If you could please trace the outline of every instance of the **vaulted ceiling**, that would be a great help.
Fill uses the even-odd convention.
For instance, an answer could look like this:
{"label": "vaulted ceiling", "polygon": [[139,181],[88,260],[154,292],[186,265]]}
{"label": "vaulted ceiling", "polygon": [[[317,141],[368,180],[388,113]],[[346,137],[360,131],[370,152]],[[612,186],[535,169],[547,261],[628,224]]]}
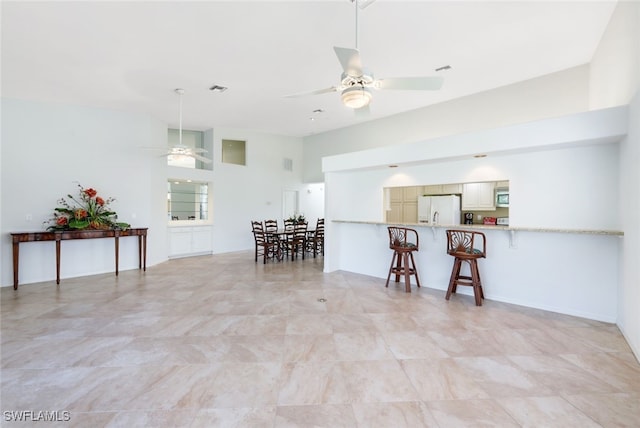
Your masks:
{"label": "vaulted ceiling", "polygon": [[[440,91],[375,91],[369,116],[361,119],[341,103],[339,92],[299,98],[284,98],[288,95],[338,85],[342,69],[332,47],[356,47],[355,5],[349,0],[299,1],[234,1],[158,2],[2,2],[2,97],[50,101],[147,113],[176,127],[178,120],[178,99],[173,89],[183,87],[184,128],[201,129],[221,127],[241,128],[285,135],[304,136],[391,115],[589,63],[616,4],[612,1],[414,1],[378,0],[358,12],[358,45],[364,65],[378,77],[441,75],[446,80]],[[209,90],[213,84],[228,87],[223,93]],[[435,71],[448,64],[450,70]]]}

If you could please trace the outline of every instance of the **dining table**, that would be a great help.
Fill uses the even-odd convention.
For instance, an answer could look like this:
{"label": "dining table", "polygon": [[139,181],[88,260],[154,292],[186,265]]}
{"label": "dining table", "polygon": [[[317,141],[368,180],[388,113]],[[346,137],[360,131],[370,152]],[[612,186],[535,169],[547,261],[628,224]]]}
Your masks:
{"label": "dining table", "polygon": [[[295,232],[293,228],[286,228],[284,229],[280,229],[268,231],[265,231],[266,237],[276,244],[274,250],[274,257],[279,261],[284,260],[284,256],[287,251],[287,243]],[[307,229],[307,238],[312,237],[315,233],[315,229]]]}

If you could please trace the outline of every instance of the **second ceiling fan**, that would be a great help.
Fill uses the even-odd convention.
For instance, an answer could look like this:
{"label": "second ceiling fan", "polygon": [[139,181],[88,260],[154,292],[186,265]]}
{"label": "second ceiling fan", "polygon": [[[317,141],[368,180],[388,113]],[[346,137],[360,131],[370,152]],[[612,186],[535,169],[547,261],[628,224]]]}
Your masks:
{"label": "second ceiling fan", "polygon": [[289,95],[286,97],[297,97],[334,92],[340,92],[343,103],[348,107],[352,108],[358,113],[367,113],[369,104],[373,97],[372,89],[379,90],[439,90],[442,86],[444,79],[440,76],[428,76],[406,77],[384,78],[376,79],[373,74],[363,67],[358,47],[358,9],[364,9],[376,0],[349,0],[355,4],[355,28],[356,26],[355,48],[334,47],[334,50],[343,69],[339,85],[317,90]]}

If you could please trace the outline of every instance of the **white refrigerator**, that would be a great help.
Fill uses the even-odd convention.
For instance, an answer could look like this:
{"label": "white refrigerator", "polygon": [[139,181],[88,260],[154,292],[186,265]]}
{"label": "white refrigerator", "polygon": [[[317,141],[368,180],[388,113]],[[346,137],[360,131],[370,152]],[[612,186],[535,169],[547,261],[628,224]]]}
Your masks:
{"label": "white refrigerator", "polygon": [[456,225],[460,224],[461,210],[460,196],[456,195],[447,195],[443,196],[422,196],[418,197],[418,222],[430,225],[442,224],[445,225]]}

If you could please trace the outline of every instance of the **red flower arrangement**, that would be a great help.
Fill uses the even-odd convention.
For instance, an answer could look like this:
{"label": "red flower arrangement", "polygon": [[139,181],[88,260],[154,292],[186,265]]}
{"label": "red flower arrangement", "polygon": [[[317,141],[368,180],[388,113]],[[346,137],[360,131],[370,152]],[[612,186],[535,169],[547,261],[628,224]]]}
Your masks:
{"label": "red flower arrangement", "polygon": [[54,213],[53,218],[45,222],[49,231],[62,230],[103,229],[126,229],[130,227],[128,223],[117,222],[117,216],[116,212],[110,210],[109,204],[115,200],[114,198],[107,198],[106,200],[97,195],[97,191],[92,188],[84,188],[78,183],[79,191],[79,199],[71,195],[67,195],[68,200],[64,198],[58,200],[59,207],[54,209]]}

